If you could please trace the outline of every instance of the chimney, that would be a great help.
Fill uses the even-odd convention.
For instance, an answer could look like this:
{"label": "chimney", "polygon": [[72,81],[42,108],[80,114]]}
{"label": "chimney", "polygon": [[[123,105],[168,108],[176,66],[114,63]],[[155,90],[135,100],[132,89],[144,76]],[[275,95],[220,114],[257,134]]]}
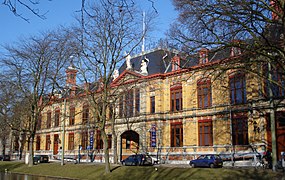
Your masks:
{"label": "chimney", "polygon": [[209,50],[206,48],[202,48],[201,50],[200,48],[199,55],[199,64],[203,64],[208,62],[208,56]]}
{"label": "chimney", "polygon": [[232,40],[231,54],[232,58],[233,56],[237,56],[241,54],[241,50],[240,46],[241,44],[241,40]]}
{"label": "chimney", "polygon": [[74,96],[75,95],[76,87],[76,76],[78,71],[76,69],[72,63],[71,66],[69,66],[66,70],[66,87],[70,88],[71,92],[70,95]]}
{"label": "chimney", "polygon": [[279,6],[281,6],[281,2],[278,2],[278,0],[271,0],[270,2],[270,6],[271,6],[273,10],[272,11],[272,20],[278,20],[279,18],[278,14],[281,14],[282,12],[282,8]]}
{"label": "chimney", "polygon": [[180,69],[180,58],[177,54],[172,58],[171,62],[172,60],[172,71],[175,71]]}
{"label": "chimney", "polygon": [[84,83],[84,89],[85,91],[89,91],[90,89],[91,83],[86,83],[88,82]]}

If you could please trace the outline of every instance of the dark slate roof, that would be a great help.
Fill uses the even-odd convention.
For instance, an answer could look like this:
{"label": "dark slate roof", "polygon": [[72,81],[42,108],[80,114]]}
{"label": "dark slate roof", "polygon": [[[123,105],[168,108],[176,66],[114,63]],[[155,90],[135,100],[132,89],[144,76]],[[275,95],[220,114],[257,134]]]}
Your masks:
{"label": "dark slate roof", "polygon": [[[148,68],[148,75],[163,73],[172,71],[171,70],[171,60],[175,55],[175,53],[169,50],[163,49],[154,49],[154,50],[143,53],[133,57],[131,59],[132,71],[140,72],[141,64],[142,60],[146,59],[145,58],[149,59]],[[119,72],[120,74],[124,71],[126,70],[126,62],[124,62],[122,66],[119,68]]]}

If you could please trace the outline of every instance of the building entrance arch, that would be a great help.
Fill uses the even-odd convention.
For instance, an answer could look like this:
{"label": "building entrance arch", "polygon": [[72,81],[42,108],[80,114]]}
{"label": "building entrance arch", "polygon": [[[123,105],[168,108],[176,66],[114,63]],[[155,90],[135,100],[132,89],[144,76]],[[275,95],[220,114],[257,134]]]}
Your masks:
{"label": "building entrance arch", "polygon": [[121,135],[121,143],[120,154],[121,160],[126,158],[127,157],[132,154],[135,154],[139,152],[139,134],[137,132],[130,130],[126,131]]}

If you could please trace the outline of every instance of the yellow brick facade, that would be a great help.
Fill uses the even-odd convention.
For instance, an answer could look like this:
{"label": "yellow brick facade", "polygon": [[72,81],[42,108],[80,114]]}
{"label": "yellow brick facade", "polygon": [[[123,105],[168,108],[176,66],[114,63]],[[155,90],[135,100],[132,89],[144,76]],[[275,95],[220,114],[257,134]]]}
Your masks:
{"label": "yellow brick facade", "polygon": [[[261,151],[267,147],[267,136],[265,115],[268,111],[268,102],[262,101],[252,101],[260,98],[259,92],[263,89],[263,85],[258,77],[251,74],[246,74],[246,96],[247,102],[254,102],[250,104],[230,105],[229,75],[232,71],[226,72],[219,76],[217,72],[207,72],[202,68],[198,68],[194,70],[172,72],[145,79],[133,85],[140,90],[140,112],[139,116],[131,117],[127,119],[119,117],[116,121],[115,131],[118,138],[116,142],[112,141],[112,146],[110,150],[111,162],[114,142],[118,147],[117,151],[120,160],[133,153],[148,153],[153,156],[157,156],[162,162],[176,162],[185,163],[201,154],[208,153],[226,155],[252,153],[252,146]],[[87,129],[89,134],[88,126],[82,124],[82,108],[87,99],[81,98],[73,98],[67,100],[66,109],[66,113],[69,114],[69,108],[71,104],[75,106],[76,111],[75,122],[75,126],[70,126],[68,122],[68,116],[65,120],[65,142],[64,147],[66,155],[74,156],[78,156],[78,148],[81,143],[81,137],[82,130]],[[38,132],[37,136],[40,136],[40,150],[34,151],[37,153],[44,153],[56,156],[55,149],[55,133],[62,141],[62,121],[59,127],[54,127],[53,122],[50,129],[45,127],[48,110],[52,112],[52,123],[54,119],[54,112],[55,108],[59,108],[63,113],[64,105],[63,100],[62,102],[53,104],[45,109],[42,114],[42,127]],[[232,131],[232,121],[237,115],[246,116],[247,120],[248,136],[248,144],[233,146]],[[200,79],[208,79],[211,83],[211,97],[212,103],[211,107],[205,108],[198,108],[197,83]],[[199,123],[205,120],[212,121],[212,145],[208,146],[199,146]],[[175,112],[171,112],[171,88],[178,85],[182,85],[182,110]],[[171,145],[171,124],[181,123],[183,131],[182,146],[176,147]],[[151,147],[151,129],[155,124],[156,136],[156,147]],[[74,133],[74,149],[68,151],[69,133]],[[95,161],[102,161],[102,150],[98,149],[94,151]],[[151,114],[151,96],[155,96],[155,113]],[[50,135],[51,146],[49,150],[46,150],[46,135]],[[88,158],[88,150],[81,150],[83,158]],[[263,109],[254,109],[251,107],[260,105],[265,104]],[[96,133],[95,131],[93,148],[96,149]],[[134,132],[136,137],[124,138]],[[107,134],[111,134],[110,126],[107,126]],[[284,106],[278,109],[278,111],[284,111]],[[58,142],[58,149],[62,146],[61,142]],[[132,148],[125,148],[129,145]],[[258,127],[258,132],[254,127]],[[138,138],[138,140],[131,140]]]}

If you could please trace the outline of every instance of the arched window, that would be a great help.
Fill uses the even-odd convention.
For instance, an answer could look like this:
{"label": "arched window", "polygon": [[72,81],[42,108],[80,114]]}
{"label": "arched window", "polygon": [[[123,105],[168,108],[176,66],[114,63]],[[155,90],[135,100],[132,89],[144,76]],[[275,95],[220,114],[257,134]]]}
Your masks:
{"label": "arched window", "polygon": [[[269,91],[270,89],[272,90],[272,94],[274,98],[283,97],[285,96],[285,78],[284,71],[282,70],[283,68],[273,63],[271,63],[271,70],[269,70],[268,64],[263,66],[264,75],[266,78],[264,85],[265,83],[265,93],[266,97],[270,97]],[[271,74],[271,82],[269,79]]]}
{"label": "arched window", "polygon": [[88,104],[84,104],[83,106],[82,115],[82,124],[87,124],[89,119],[89,105]]}
{"label": "arched window", "polygon": [[75,124],[75,107],[73,106],[72,105],[69,109],[69,125],[71,126]]}
{"label": "arched window", "polygon": [[197,86],[197,90],[198,106],[200,108],[204,108],[211,107],[212,105],[212,100],[211,87],[211,83],[210,79],[203,79],[199,81],[198,80]]}
{"label": "arched window", "polygon": [[237,72],[232,74],[229,76],[230,96],[231,104],[242,104],[246,103],[246,83],[245,74],[241,72]]}
{"label": "arched window", "polygon": [[60,118],[60,110],[58,107],[55,111],[54,122],[54,126],[57,127],[59,126]]}
{"label": "arched window", "polygon": [[170,96],[171,100],[170,105],[170,111],[173,112],[179,111],[183,109],[182,104],[182,99],[183,101],[182,94],[182,86],[180,85],[178,86],[172,87],[170,90]]}
{"label": "arched window", "polygon": [[51,126],[51,111],[48,111],[47,113],[47,117],[46,128],[50,128]]}

